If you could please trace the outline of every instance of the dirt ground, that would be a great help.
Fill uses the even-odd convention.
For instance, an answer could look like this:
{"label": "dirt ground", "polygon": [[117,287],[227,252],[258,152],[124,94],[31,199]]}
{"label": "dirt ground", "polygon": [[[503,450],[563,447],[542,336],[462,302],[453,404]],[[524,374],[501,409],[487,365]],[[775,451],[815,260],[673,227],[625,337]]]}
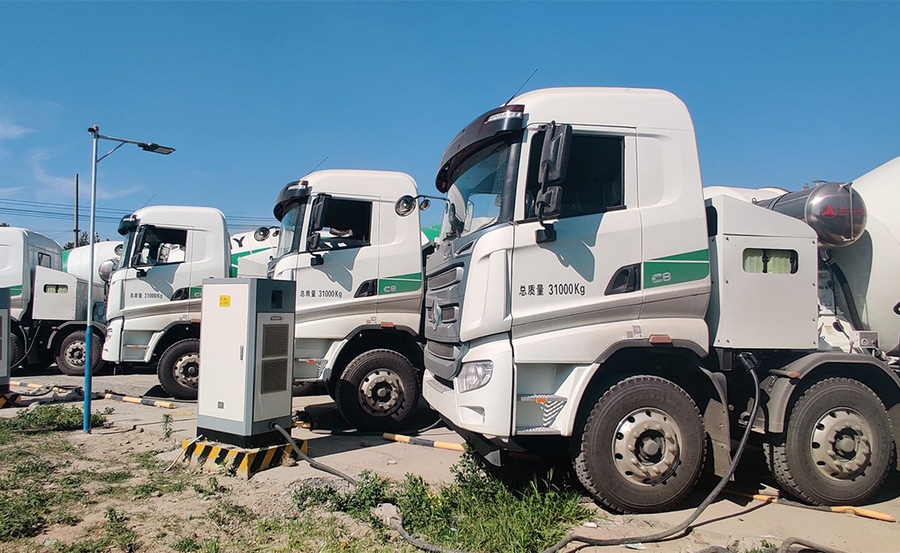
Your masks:
{"label": "dirt ground", "polygon": [[[179,463],[181,440],[194,438],[196,406],[181,402],[174,411],[107,401],[95,401],[94,410],[114,407],[110,428],[98,429],[88,435],[75,431],[59,435],[77,448],[84,470],[109,470],[124,462],[136,473],[145,471],[143,478],[173,479],[190,477],[192,481],[179,493],[156,492],[144,499],[114,495],[80,513],[84,520],[76,526],[55,526],[31,542],[40,547],[69,542],[100,524],[108,507],[128,513],[130,526],[141,536],[146,550],[165,550],[177,538],[198,539],[225,533],[236,518],[208,516],[225,504],[238,505],[259,517],[280,517],[292,514],[291,486],[306,479],[328,477],[303,463],[271,469],[254,475],[249,481],[220,474],[190,475]],[[848,553],[900,553],[900,525],[847,514],[764,503],[733,495],[722,495],[700,517],[687,532],[662,542],[627,546],[596,547],[573,544],[566,551],[612,552],[642,550],[664,553],[694,553],[710,545],[731,546],[734,552],[750,551],[764,542],[778,546],[786,537],[798,537]],[[340,435],[345,429],[327,395],[295,398],[295,408],[305,409],[315,421],[314,430],[294,429],[294,437],[308,440],[310,456],[351,475],[367,469],[397,480],[407,473],[419,474],[432,483],[452,481],[450,467],[460,458],[458,452],[387,441],[379,436]],[[694,493],[679,509],[666,513],[636,516],[612,514],[597,507],[593,521],[571,532],[596,538],[644,535],[676,526],[700,503],[716,482],[702,482]],[[756,450],[750,450],[742,463],[733,486],[752,493],[778,493]],[[874,503],[866,507],[900,519],[900,479],[895,473]],[[153,475],[129,459],[155,451],[165,465],[176,463],[175,471]],[[126,375],[116,382],[119,389],[152,390],[154,375]],[[430,440],[462,442],[458,436],[441,426],[424,434]],[[214,476],[220,488],[214,493],[204,493],[210,475]],[[169,437],[164,437],[163,412],[170,413]],[[29,379],[61,382],[59,375]],[[15,410],[2,410],[3,417]]]}

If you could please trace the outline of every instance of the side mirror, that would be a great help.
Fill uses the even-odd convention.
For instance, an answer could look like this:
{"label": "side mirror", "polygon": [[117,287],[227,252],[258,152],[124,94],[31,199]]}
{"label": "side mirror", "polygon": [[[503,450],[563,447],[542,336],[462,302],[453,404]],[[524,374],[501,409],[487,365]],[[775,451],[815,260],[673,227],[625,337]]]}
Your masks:
{"label": "side mirror", "polygon": [[415,197],[408,195],[404,195],[395,202],[395,213],[399,216],[404,217],[412,213],[416,207],[416,201],[419,200],[418,205],[418,210],[423,211],[429,208],[431,203],[431,200],[421,195]]}
{"label": "side mirror", "polygon": [[544,217],[554,217],[559,215],[561,203],[562,191],[562,187],[557,185],[547,187],[537,194],[536,203],[541,212]]}
{"label": "side mirror", "polygon": [[542,228],[536,231],[536,239],[538,243],[552,242],[556,240],[556,233],[553,225],[544,221],[545,216],[555,217],[559,215],[561,203],[562,188],[560,184],[565,181],[571,147],[572,127],[568,125],[557,125],[554,121],[547,126],[541,153],[538,174],[538,181],[540,189],[536,199],[536,211]]}
{"label": "side mirror", "polygon": [[401,217],[404,217],[410,214],[414,210],[416,205],[414,196],[405,195],[396,200],[394,208],[396,214]]}
{"label": "side mirror", "polygon": [[542,187],[561,183],[565,180],[571,147],[572,125],[556,125],[554,121],[547,129],[542,148],[538,179]]}
{"label": "side mirror", "polygon": [[327,209],[331,196],[327,194],[321,194],[316,197],[313,203],[311,210],[310,229],[310,233],[320,231],[324,227],[323,222],[323,216]]}
{"label": "side mirror", "polygon": [[99,276],[104,283],[109,283],[112,274],[117,268],[118,260],[112,259],[108,259],[101,263],[98,269]]}
{"label": "side mirror", "polygon": [[311,232],[308,238],[307,243],[307,250],[311,252],[319,249],[320,245],[320,236],[319,232]]}

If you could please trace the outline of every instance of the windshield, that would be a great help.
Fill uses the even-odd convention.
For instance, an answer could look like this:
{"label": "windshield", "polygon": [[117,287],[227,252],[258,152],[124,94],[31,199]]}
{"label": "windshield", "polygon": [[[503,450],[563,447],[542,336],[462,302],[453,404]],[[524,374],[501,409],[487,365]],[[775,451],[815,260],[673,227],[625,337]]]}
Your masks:
{"label": "windshield", "polygon": [[447,192],[447,201],[442,226],[441,235],[446,238],[462,237],[502,221],[509,220],[512,214],[512,198],[514,193],[520,142],[504,142],[490,144],[475,152],[456,169],[450,179],[451,183]]}
{"label": "windshield", "polygon": [[302,230],[307,203],[305,197],[304,200],[293,204],[284,215],[281,220],[278,244],[275,255],[275,259],[293,251],[297,251],[297,243],[300,237]]}

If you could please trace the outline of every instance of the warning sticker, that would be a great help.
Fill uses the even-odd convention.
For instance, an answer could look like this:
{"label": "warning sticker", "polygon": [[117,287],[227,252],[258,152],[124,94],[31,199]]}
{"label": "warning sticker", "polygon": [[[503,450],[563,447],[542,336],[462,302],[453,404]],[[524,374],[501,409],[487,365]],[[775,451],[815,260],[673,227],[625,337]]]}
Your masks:
{"label": "warning sticker", "polygon": [[222,307],[230,307],[231,301],[230,295],[220,295],[219,298],[219,306]]}

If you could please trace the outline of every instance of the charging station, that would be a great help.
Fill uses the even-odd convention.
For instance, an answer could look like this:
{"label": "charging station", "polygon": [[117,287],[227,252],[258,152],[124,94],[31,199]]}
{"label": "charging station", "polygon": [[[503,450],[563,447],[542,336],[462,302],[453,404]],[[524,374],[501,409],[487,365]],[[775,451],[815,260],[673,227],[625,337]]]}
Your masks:
{"label": "charging station", "polygon": [[14,393],[10,392],[10,381],[11,369],[9,356],[10,324],[10,296],[8,288],[0,288],[0,408],[14,406],[19,399],[19,395]]}
{"label": "charging station", "polygon": [[295,288],[295,282],[253,278],[206,279],[203,284],[201,306],[202,320],[200,340],[200,356],[202,368],[198,391],[197,435],[243,448],[285,443],[285,439],[274,427],[275,422],[287,430],[291,429]]}

